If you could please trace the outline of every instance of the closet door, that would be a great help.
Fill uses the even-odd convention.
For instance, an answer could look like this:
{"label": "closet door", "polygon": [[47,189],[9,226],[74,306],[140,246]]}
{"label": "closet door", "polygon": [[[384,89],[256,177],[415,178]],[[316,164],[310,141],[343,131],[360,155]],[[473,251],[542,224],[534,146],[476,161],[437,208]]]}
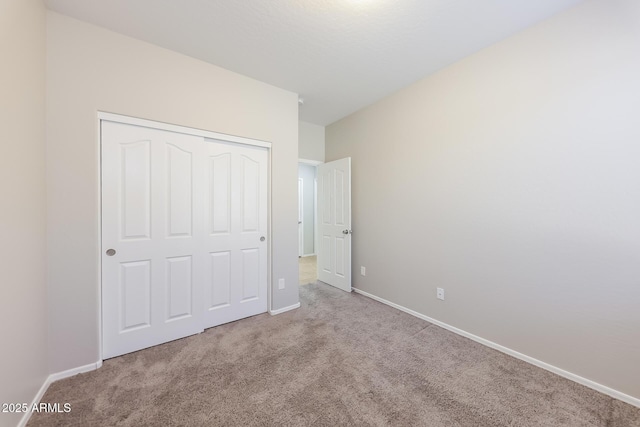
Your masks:
{"label": "closet door", "polygon": [[103,358],[108,358],[176,339],[202,331],[203,295],[205,265],[204,188],[204,138],[132,125],[103,121],[101,130],[102,136],[102,303],[103,325]]}
{"label": "closet door", "polygon": [[240,319],[267,311],[267,227],[268,149],[213,140],[205,140],[207,185],[206,196],[206,257],[204,299],[205,306],[204,323],[205,328]]}

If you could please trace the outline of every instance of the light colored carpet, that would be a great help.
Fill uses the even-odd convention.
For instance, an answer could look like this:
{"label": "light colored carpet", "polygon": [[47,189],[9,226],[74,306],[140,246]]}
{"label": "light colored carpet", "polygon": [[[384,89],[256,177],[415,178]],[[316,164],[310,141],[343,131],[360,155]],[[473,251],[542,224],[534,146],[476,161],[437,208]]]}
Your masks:
{"label": "light colored carpet", "polygon": [[106,361],[101,369],[51,384],[42,402],[70,402],[73,411],[67,414],[35,413],[28,426],[99,426],[112,425],[135,426],[327,426],[350,425],[377,426],[640,426],[640,409],[631,406],[454,334],[360,295],[346,293],[324,284],[313,284],[300,287],[302,308],[273,317],[265,314],[207,330],[201,334]]}
{"label": "light colored carpet", "polygon": [[317,278],[317,256],[308,256],[299,258],[299,284],[304,285],[316,282]]}

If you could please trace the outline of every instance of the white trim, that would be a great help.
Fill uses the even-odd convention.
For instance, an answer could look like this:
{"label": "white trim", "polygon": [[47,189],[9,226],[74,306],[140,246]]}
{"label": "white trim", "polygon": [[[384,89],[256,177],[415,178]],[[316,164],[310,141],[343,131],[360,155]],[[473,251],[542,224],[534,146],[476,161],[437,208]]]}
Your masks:
{"label": "white trim", "polygon": [[279,309],[273,310],[269,310],[269,314],[274,315],[282,314],[283,313],[296,309],[300,307],[300,302],[290,306]]}
{"label": "white trim", "polygon": [[310,253],[312,254],[307,254],[299,256],[301,257],[301,258],[314,256],[318,255],[315,253]]}
{"label": "white trim", "polygon": [[[30,409],[35,405],[39,404],[42,398],[43,397],[52,381],[51,380],[51,376],[47,377],[42,385],[36,394],[29,407]],[[33,413],[29,410],[24,412],[22,417],[16,426],[20,427],[25,427],[27,424],[32,414]]]}
{"label": "white trim", "polygon": [[102,308],[102,248],[102,165],[102,120],[98,117],[97,124],[97,134],[98,148],[96,156],[97,168],[97,184],[98,188],[96,193],[97,197],[97,235],[98,244],[97,251],[98,264],[96,280],[98,284],[97,301],[97,309],[98,341],[98,357],[101,358],[103,354],[103,331],[102,327],[103,323]]}
{"label": "white trim", "polygon": [[298,176],[298,247],[299,245],[298,256],[300,257],[304,256],[305,246],[304,248],[305,240],[304,236],[305,232],[304,227],[305,227],[304,216],[304,207],[305,203],[304,198],[304,179]]}
{"label": "white trim", "polygon": [[431,323],[457,334],[526,362],[551,372],[619,400],[629,404],[640,408],[640,399],[634,397],[562,369],[493,342],[447,324],[397,304],[356,288],[351,288],[355,292]]}
{"label": "white trim", "polygon": [[[318,226],[317,201],[317,165],[315,169],[314,184],[313,204],[314,224],[314,255],[317,255],[318,251]],[[316,267],[316,278],[318,274]]]}
{"label": "white trim", "polygon": [[271,147],[268,150],[268,174],[267,205],[268,203],[267,234],[268,249],[267,256],[267,287],[268,285],[267,294],[267,309],[269,312],[273,304],[273,292],[274,288],[273,283],[273,270],[274,272],[273,263],[273,240],[272,209],[273,204],[272,201],[272,156],[273,158]]}
{"label": "white trim", "polygon": [[304,159],[299,158],[297,163],[301,163],[314,166],[317,166],[324,163],[326,162],[314,160]]}
{"label": "white trim", "polygon": [[226,141],[235,143],[262,147],[270,149],[272,145],[270,142],[249,138],[225,134],[199,129],[187,127],[149,120],[99,111],[98,114],[98,119],[101,120],[133,125],[179,133]]}
{"label": "white trim", "polygon": [[74,376],[78,374],[84,373],[96,370],[102,366],[103,362],[102,360],[97,361],[97,362],[64,371],[52,374],[49,377],[50,383],[63,379]]}
{"label": "white trim", "polygon": [[[89,372],[97,369],[102,366],[102,360],[97,361],[97,362],[71,369],[57,373],[52,374],[47,377],[35,396],[31,403],[30,408],[40,403],[49,386],[54,382],[63,379],[77,375],[77,374]],[[33,412],[29,411],[25,412],[18,424],[18,427],[22,427],[26,426]]]}

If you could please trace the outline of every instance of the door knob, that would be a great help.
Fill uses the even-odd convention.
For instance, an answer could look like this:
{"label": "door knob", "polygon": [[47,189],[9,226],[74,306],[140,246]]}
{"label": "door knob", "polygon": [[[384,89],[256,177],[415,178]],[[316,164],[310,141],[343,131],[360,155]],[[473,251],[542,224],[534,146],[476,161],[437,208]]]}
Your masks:
{"label": "door knob", "polygon": [[116,253],[117,252],[113,249],[109,249],[106,251],[106,255],[109,256],[114,256]]}
{"label": "door knob", "polygon": [[342,233],[346,235],[348,234],[352,234],[352,230],[343,230]]}
{"label": "door knob", "polygon": [[266,240],[264,236],[261,236],[260,239],[261,242],[264,242]]}

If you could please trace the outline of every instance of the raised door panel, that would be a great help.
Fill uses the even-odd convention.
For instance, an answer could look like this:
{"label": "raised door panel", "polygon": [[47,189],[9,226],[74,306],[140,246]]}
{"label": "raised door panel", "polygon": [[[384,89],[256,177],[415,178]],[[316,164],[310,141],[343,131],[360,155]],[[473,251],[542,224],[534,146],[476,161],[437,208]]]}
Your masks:
{"label": "raised door panel", "polygon": [[346,273],[345,268],[345,259],[346,241],[345,237],[339,236],[335,238],[335,250],[334,254],[335,275],[339,277],[344,278]]}
{"label": "raised door panel", "polygon": [[125,332],[151,327],[151,260],[143,260],[141,261],[120,263],[120,280],[119,287],[120,303],[118,306],[120,313],[119,317],[120,321],[120,325],[119,332]]}
{"label": "raised door panel", "polygon": [[192,315],[192,296],[193,290],[192,267],[192,257],[190,256],[168,258],[166,261],[166,282],[167,286],[166,301],[166,321],[174,321]]}
{"label": "raised door panel", "polygon": [[120,187],[120,212],[118,220],[121,224],[121,240],[142,239],[151,239],[151,233],[151,149],[149,140],[120,143],[121,178]]}
{"label": "raised door panel", "polygon": [[230,306],[231,266],[231,255],[230,251],[222,251],[220,252],[210,253],[210,267],[209,283],[207,284],[209,296],[209,310],[214,310]]}
{"label": "raised door panel", "polygon": [[253,232],[258,231],[259,225],[260,191],[259,193],[260,183],[260,164],[256,161],[246,156],[240,155],[241,175],[240,190],[242,195],[241,215],[242,221],[241,230],[244,232]]}
{"label": "raised door panel", "polygon": [[167,229],[166,233],[168,237],[188,237],[192,236],[192,228],[193,224],[192,211],[193,172],[192,153],[185,150],[173,144],[168,143],[166,146],[166,154],[167,158],[166,177]]}
{"label": "raised door panel", "polygon": [[332,186],[331,171],[325,171],[320,174],[320,181],[321,209],[321,223],[325,225],[329,225],[333,224],[333,221],[331,213],[332,211],[332,197],[331,190]]}
{"label": "raised door panel", "polygon": [[345,188],[345,175],[344,171],[338,169],[335,170],[333,186],[334,186],[334,209],[333,224],[337,226],[346,226],[345,197],[344,198]]}
{"label": "raised door panel", "polygon": [[252,248],[250,249],[244,249],[241,251],[242,261],[242,279],[241,277],[242,288],[241,303],[257,299],[259,297],[260,277],[260,254],[258,248]]}
{"label": "raised door panel", "polygon": [[328,235],[323,235],[322,238],[320,248],[320,271],[326,273],[331,274],[333,270],[331,265],[332,263],[332,236]]}
{"label": "raised door panel", "polygon": [[209,161],[209,220],[210,234],[229,234],[231,231],[231,153],[224,153],[216,156],[210,156]]}

